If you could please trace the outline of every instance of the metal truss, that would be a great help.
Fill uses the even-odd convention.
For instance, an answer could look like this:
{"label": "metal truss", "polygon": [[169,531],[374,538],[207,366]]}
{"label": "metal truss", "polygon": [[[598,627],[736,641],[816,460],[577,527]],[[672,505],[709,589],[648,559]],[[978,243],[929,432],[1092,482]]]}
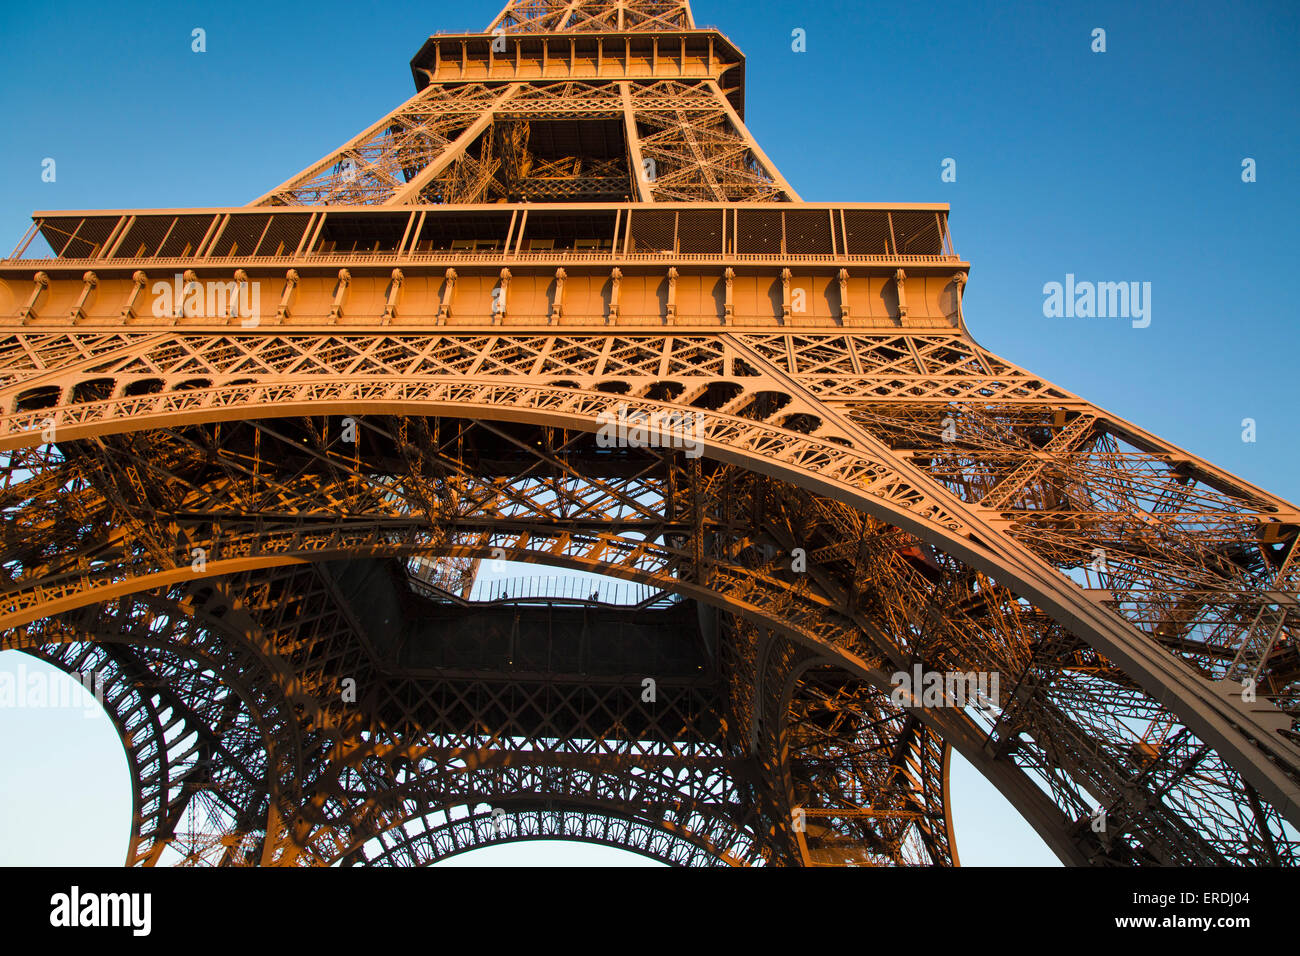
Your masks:
{"label": "metal truss", "polygon": [[672,866],[721,866],[721,858],[669,829],[651,826],[632,819],[581,809],[524,809],[497,807],[498,813],[485,811],[460,817],[421,817],[376,836],[367,856],[344,860],[347,865],[363,859],[367,866],[424,866],[473,849],[522,841],[568,840],[597,844],[635,852]]}
{"label": "metal truss", "polygon": [[[478,204],[505,201],[775,201],[799,199],[762,152],[714,81],[664,79],[655,81],[555,81],[542,83],[430,85],[382,120],[253,204],[306,206],[325,205]],[[591,159],[578,152],[541,156],[529,146],[533,123],[576,117],[589,124],[614,121],[626,141],[615,155]]]}
{"label": "metal truss", "polygon": [[[327,420],[241,418],[237,423],[151,428],[97,441],[99,453],[39,462],[15,453],[9,473],[33,476],[10,484],[10,501],[26,501],[38,473],[81,500],[78,527],[67,527],[67,554],[43,550],[41,565],[19,576],[5,601],[17,634],[39,621],[28,608],[72,612],[114,596],[196,577],[186,559],[197,547],[208,553],[208,573],[251,576],[297,573],[296,562],[359,552],[376,556],[428,555],[487,558],[496,548],[516,559],[598,570],[677,590],[826,657],[859,682],[819,678],[817,698],[851,714],[868,715],[874,733],[885,733],[872,745],[857,715],[852,744],[801,739],[796,728],[808,728],[791,702],[814,694],[806,679],[798,695],[784,677],[779,688],[747,691],[750,708],[758,695],[769,697],[762,711],[784,715],[761,731],[735,726],[761,764],[763,751],[780,755],[788,777],[768,798],[785,839],[766,852],[817,861],[948,860],[941,759],[919,738],[917,720],[881,704],[887,673],[922,662],[927,670],[996,671],[1016,681],[1017,700],[995,722],[966,714],[965,737],[1051,796],[1054,822],[1046,836],[1062,852],[1119,862],[1289,860],[1289,830],[1256,787],[1108,659],[1034,609],[1009,578],[1003,585],[938,552],[920,566],[910,554],[918,539],[893,525],[749,468],[711,463],[707,471],[680,454],[647,456],[617,479],[594,480],[590,435],[534,426],[366,416],[358,449],[343,448]],[[297,681],[316,688],[334,687],[345,673],[360,673],[366,640],[334,637],[330,655],[348,662],[331,676]],[[1099,795],[1132,833],[1088,848],[1087,823]],[[302,580],[277,593],[277,627],[303,619],[292,593],[325,608]],[[120,526],[125,515],[151,513],[152,543],[144,546],[131,535],[105,540],[101,530]],[[809,771],[850,751],[882,758],[846,778]],[[796,806],[824,813],[802,848],[783,822]],[[418,704],[406,704],[393,731],[402,739],[430,725]],[[18,520],[5,529],[9,553],[20,554],[33,532]],[[807,546],[812,572],[796,576],[787,570],[794,546]],[[488,449],[508,484],[466,454],[466,446]],[[1134,778],[1151,780],[1150,805],[1138,813]],[[666,738],[698,732],[701,719],[674,723]],[[942,724],[929,725],[951,742],[961,736]],[[527,728],[493,722],[521,740]],[[39,510],[8,509],[45,523]],[[891,494],[888,499],[918,504],[916,496]],[[1197,843],[1184,830],[1196,818]]]}
{"label": "metal truss", "polygon": [[[331,235],[356,247],[337,261],[313,259],[325,217],[292,209],[230,226],[233,216],[51,218],[69,260],[44,260],[0,334],[0,646],[107,676],[105,706],[125,743],[136,795],[129,865],[423,865],[482,845],[528,839],[586,839],[683,865],[956,865],[947,772],[955,748],[998,788],[1064,862],[1085,865],[1295,865],[1300,844],[1300,511],[977,345],[965,329],[945,210],[805,208],[742,123],[743,59],[717,31],[697,29],[686,2],[617,2],[511,2],[484,35],[433,36],[413,61],[417,96],[253,205],[329,207]],[[215,251],[223,263],[265,270],[297,247],[275,323],[236,330],[234,314],[134,325],[147,279],[137,260]],[[489,559],[592,572],[640,586],[634,605],[524,592],[473,599],[476,574]],[[998,700],[942,706],[894,694],[898,676],[998,675]],[[512,280],[507,262],[547,300],[541,318],[479,309]],[[709,215],[661,206],[634,230],[663,273],[636,275],[627,202],[704,204]],[[830,311],[813,318],[793,306],[794,273],[776,259],[811,271]],[[451,327],[455,269],[429,277],[430,237],[468,257]],[[620,327],[618,281],[639,282],[656,313]],[[591,314],[564,307],[564,281],[612,289]],[[111,322],[89,305],[101,281],[90,260],[124,304]],[[343,302],[351,276],[342,261],[385,307]],[[612,421],[646,426],[645,440],[604,441]],[[592,253],[597,213],[626,239]],[[421,288],[394,326],[402,282]],[[0,293],[27,267],[0,263]],[[681,431],[651,442],[648,427],[669,421]],[[383,244],[393,260],[364,271]],[[737,288],[760,303],[737,312]]]}
{"label": "metal truss", "polygon": [[363,132],[256,203],[316,205],[326,204],[359,205],[385,203],[407,185],[407,171],[431,169],[431,164],[449,165],[455,142],[476,124],[478,133],[485,129],[484,114],[503,99],[502,93],[478,82],[450,89],[439,86],[428,87]]}
{"label": "metal truss", "polygon": [[273,795],[298,778],[302,763],[297,727],[279,687],[261,669],[261,662],[244,648],[224,643],[215,629],[186,609],[142,597],[115,616],[91,612],[41,623],[39,647],[26,640],[5,641],[71,674],[97,673],[104,687],[103,704],[123,740],[134,790],[131,837],[126,859],[127,865],[239,865],[260,861],[268,819],[277,819]]}
{"label": "metal truss", "polygon": [[[413,64],[420,91],[403,105],[251,205],[383,205],[590,201],[796,201],[800,200],[744,126],[732,75],[743,60],[716,31],[695,31],[688,3],[635,0],[631,2],[510,3],[485,34],[450,46],[432,37],[435,56],[428,66]],[[539,57],[522,35],[557,35],[653,32],[649,64],[634,54],[631,39],[621,47],[600,42],[594,71],[572,46],[552,50],[547,40]],[[688,66],[687,48],[704,38],[708,55]],[[678,34],[680,49],[663,40],[662,31]]]}
{"label": "metal truss", "polygon": [[689,3],[684,0],[509,0],[505,8],[489,26],[488,32],[550,33],[555,32],[651,31],[656,30],[675,31],[693,29],[695,25]]}

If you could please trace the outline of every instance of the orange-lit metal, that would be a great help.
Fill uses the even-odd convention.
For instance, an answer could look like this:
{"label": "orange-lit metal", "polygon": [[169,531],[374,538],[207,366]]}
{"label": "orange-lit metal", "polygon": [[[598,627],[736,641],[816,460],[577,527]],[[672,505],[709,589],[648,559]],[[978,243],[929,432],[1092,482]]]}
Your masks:
{"label": "orange-lit metal", "polygon": [[[100,670],[132,765],[136,810],[128,864],[421,864],[498,841],[565,838],[598,841],[680,864],[955,865],[946,775],[953,747],[985,774],[1067,864],[1294,864],[1300,820],[1297,508],[979,347],[961,311],[969,267],[953,249],[945,204],[803,203],[744,127],[744,58],[719,30],[697,27],[687,2],[511,2],[483,35],[434,35],[411,61],[418,93],[383,119],[244,208],[37,212],[32,232],[0,269],[0,449],[3,453],[3,642],[71,671]],[[894,674],[997,674],[997,708],[899,704]],[[497,593],[483,563],[506,560],[548,566]],[[554,569],[595,572],[620,583],[583,592]]]}

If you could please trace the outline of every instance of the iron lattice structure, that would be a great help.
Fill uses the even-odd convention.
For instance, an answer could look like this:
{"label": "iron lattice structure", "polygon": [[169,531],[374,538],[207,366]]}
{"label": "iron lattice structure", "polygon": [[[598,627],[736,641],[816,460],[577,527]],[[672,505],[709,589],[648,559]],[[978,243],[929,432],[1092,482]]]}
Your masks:
{"label": "iron lattice structure", "polygon": [[[65,669],[106,675],[105,707],[121,732],[136,790],[128,864],[422,864],[495,841],[558,838],[598,841],[680,864],[956,864],[946,770],[954,747],[987,776],[1067,864],[1283,864],[1298,860],[1297,508],[979,347],[960,310],[968,266],[953,250],[945,205],[804,204],[754,142],[743,121],[743,58],[720,31],[697,27],[686,2],[511,2],[485,34],[432,36],[411,62],[418,93],[372,127],[246,208],[42,213],[0,273],[0,447],[3,457],[3,642]],[[997,708],[914,706],[891,695],[894,672],[999,674]],[[488,586],[481,562],[497,559],[594,572],[624,583],[582,594],[552,578]],[[601,431],[614,420],[646,432],[611,444]],[[653,441],[653,425],[691,427]],[[53,254],[27,256],[38,235]]]}

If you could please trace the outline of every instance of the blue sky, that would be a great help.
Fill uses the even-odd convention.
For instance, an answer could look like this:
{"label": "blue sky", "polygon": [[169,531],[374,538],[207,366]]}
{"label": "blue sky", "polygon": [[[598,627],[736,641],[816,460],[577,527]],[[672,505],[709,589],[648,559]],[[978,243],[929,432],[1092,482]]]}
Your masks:
{"label": "blue sky", "polygon": [[[747,122],[770,156],[806,201],[949,202],[956,250],[973,263],[964,309],[973,334],[985,347],[1288,499],[1300,500],[1293,360],[1297,311],[1287,253],[1298,203],[1300,5],[1290,2],[808,4],[703,0],[693,5],[698,23],[719,25],[748,56]],[[407,62],[431,31],[481,31],[499,11],[499,0],[363,5],[325,1],[307,4],[114,4],[48,2],[0,11],[0,99],[6,119],[0,166],[0,245],[12,249],[35,209],[242,205],[263,193],[405,100],[413,90]],[[967,862],[1046,862],[1051,857],[960,767],[957,815],[961,854]],[[1081,280],[1151,282],[1151,325],[1138,330],[1122,319],[1044,318],[1043,286],[1069,273]],[[0,760],[55,781],[41,715],[0,714]],[[0,821],[14,821],[18,795],[7,781],[0,795]],[[114,799],[121,786],[83,783],[82,798]],[[207,53],[191,52],[191,29],[206,29]],[[940,182],[943,159],[956,159],[957,182]],[[57,160],[57,182],[41,182],[41,161]],[[1257,421],[1257,441],[1242,442],[1242,419]],[[1094,28],[1106,30],[1106,53],[1091,52]],[[1257,182],[1242,182],[1242,160],[1256,161]],[[792,52],[791,32],[806,32],[807,51]],[[3,829],[0,845],[22,836]]]}

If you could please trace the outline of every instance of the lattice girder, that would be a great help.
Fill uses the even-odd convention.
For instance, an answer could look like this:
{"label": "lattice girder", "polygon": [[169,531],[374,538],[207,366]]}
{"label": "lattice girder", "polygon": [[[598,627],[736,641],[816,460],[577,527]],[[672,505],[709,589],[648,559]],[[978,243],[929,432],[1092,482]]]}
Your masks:
{"label": "lattice girder", "polygon": [[510,0],[488,28],[488,32],[550,33],[559,32],[649,31],[654,30],[676,31],[694,29],[694,22],[688,0]]}
{"label": "lattice girder", "polygon": [[[508,524],[500,523],[503,516],[499,510],[499,506],[492,506],[497,509],[497,521],[491,529],[475,528],[469,540],[477,540],[476,551],[461,550],[455,553],[489,556],[492,547],[506,546],[507,553],[514,557],[529,559],[540,559],[552,562],[571,561],[570,566],[611,569],[616,568],[610,562],[615,555],[621,554],[627,562],[626,568],[637,570],[633,573],[647,574],[646,569],[656,564],[662,567],[670,566],[668,556],[654,559],[653,550],[645,548],[645,539],[638,539],[635,544],[617,545],[611,540],[607,544],[599,538],[591,538],[587,543],[592,546],[588,553],[594,551],[600,555],[600,560],[584,564],[574,559],[574,555],[581,552],[568,551],[566,546],[554,547],[559,539],[546,534],[539,535],[536,524],[521,525],[520,529],[527,528],[527,545],[521,547],[517,531],[513,541],[507,532]],[[839,626],[838,630],[826,631],[823,625],[809,631],[807,624],[791,629],[791,623],[798,619],[790,616],[797,606],[790,603],[792,596],[805,603],[808,596],[801,597],[797,588],[793,593],[787,588],[775,592],[769,597],[764,597],[763,592],[754,590],[753,583],[757,580],[751,567],[743,576],[721,574],[711,572],[704,575],[706,586],[695,592],[702,597],[722,588],[724,593],[731,590],[730,607],[753,608],[761,610],[764,606],[773,609],[765,616],[756,618],[769,624],[776,623],[788,633],[801,636],[805,641],[819,633],[823,636],[816,646],[831,649],[842,648],[852,650],[860,660],[862,654],[869,652],[869,646],[861,643],[860,637],[854,636],[854,626]],[[526,509],[517,516],[521,518],[530,511],[540,518],[546,515],[552,501],[558,500],[555,491],[540,495],[535,491],[526,495],[511,492],[511,507]],[[234,495],[218,486],[210,486],[209,494],[215,495],[210,503],[191,501],[190,505],[197,505],[202,509],[209,509],[218,502],[226,502],[242,509],[248,507],[255,499],[248,497],[245,492]],[[1082,815],[1080,809],[1088,803],[1083,792],[1070,787],[1058,789],[1058,798],[1077,815]],[[948,662],[953,666],[971,666],[976,663],[1008,673],[1016,672],[1013,658],[1010,667],[1006,659],[999,661],[976,661],[964,657]],[[135,457],[142,461],[164,463],[166,467],[184,471],[176,455],[169,456],[154,449]],[[294,497],[285,497],[285,488],[277,488],[272,499],[277,507],[300,511],[305,507],[310,507],[309,498],[303,498],[301,503],[296,503]],[[691,574],[683,574],[680,568],[687,566],[687,553],[680,551],[676,559],[679,569],[676,575],[667,575],[660,579],[667,586],[683,587],[683,579],[690,580]],[[1064,762],[1053,766],[1053,761],[1060,761],[1060,756],[1044,758],[1040,755],[1027,764],[1036,772],[1060,773]],[[613,502],[619,500],[618,496],[611,497],[611,488],[593,492],[598,496],[592,499],[588,506],[593,514],[608,510],[610,505],[598,503],[602,496]],[[933,595],[929,594],[925,585],[915,581],[912,587],[917,589],[916,605],[933,604]],[[354,538],[351,545],[341,545],[342,549],[361,547],[368,535],[371,542],[368,549],[374,554],[374,531],[365,531],[358,537]],[[459,485],[461,492],[473,498],[473,473],[465,473],[461,479],[470,482]],[[843,595],[832,595],[828,598],[823,596],[820,614],[824,615],[828,606],[843,602]],[[895,646],[890,655],[893,661],[892,666],[898,666],[909,658],[909,654],[902,652]],[[1023,638],[995,641],[982,640],[981,645],[990,643],[1011,648],[1018,647]],[[889,624],[894,631],[907,630],[909,618],[905,615]],[[1114,697],[1101,697],[1096,710],[1102,712],[1114,705]],[[1020,633],[1025,625],[1025,621],[1018,621],[1013,628],[1004,623],[1003,627],[1011,636]],[[634,511],[636,498],[630,490],[622,493],[622,500],[628,503],[627,507]],[[191,458],[200,453],[205,459],[212,453],[212,449],[195,446],[190,451]],[[844,512],[834,512],[836,522],[848,521],[855,512],[849,510]],[[240,442],[228,442],[229,451],[218,453],[219,457],[228,457]],[[1101,778],[1089,779],[1089,792],[1100,791],[1097,781]],[[966,634],[979,634],[982,628],[973,624],[968,624]],[[357,499],[358,503],[376,500],[372,491]],[[1149,719],[1156,713],[1148,703],[1141,712]],[[159,475],[144,484],[165,484],[166,480]],[[269,435],[282,434],[283,426],[273,427],[265,433]],[[308,482],[297,495],[309,495],[312,482]],[[1073,689],[1071,707],[1078,707],[1078,691]],[[689,483],[689,476],[684,476],[676,481],[680,487]],[[314,441],[325,442],[324,433],[317,430]],[[836,547],[828,550],[842,557],[848,553]],[[344,468],[347,462],[341,458],[332,467]],[[150,581],[147,577],[138,580],[135,586],[144,586]],[[380,425],[378,431],[392,433],[391,426]],[[1111,727],[1111,736],[1122,736],[1118,727]],[[127,462],[134,456],[120,454],[115,457]],[[804,518],[796,526],[806,530],[809,525]],[[1069,735],[1061,729],[1057,735],[1060,740],[1066,739]],[[1113,666],[1102,665],[1102,671],[1113,673]],[[777,529],[771,532],[779,542],[781,532]],[[876,681],[883,683],[881,672],[875,672]],[[1141,695],[1133,696],[1131,689],[1129,693],[1135,703],[1141,699]],[[431,550],[427,538],[422,546],[425,551]],[[426,501],[438,499],[438,494],[426,496]],[[430,459],[413,459],[413,461],[436,461],[437,455]],[[275,537],[274,528],[266,527],[267,533]],[[218,557],[221,552],[220,548],[214,547],[213,554]],[[222,570],[218,561],[213,567],[214,572]],[[195,538],[185,542],[186,547],[200,539]],[[231,516],[222,519],[223,526],[227,526]],[[1238,821],[1234,826],[1244,826],[1249,822]],[[388,539],[392,541],[391,532],[394,526],[390,524]],[[479,427],[491,430],[496,426],[484,425]],[[1071,768],[1066,775],[1078,773],[1076,769]],[[813,553],[819,556],[828,549],[823,549]],[[332,546],[330,550],[337,552],[341,546]],[[428,518],[427,513],[423,513],[421,523]],[[788,528],[784,533],[787,539],[791,532]],[[820,605],[814,604],[808,610],[814,610]],[[363,488],[362,483],[356,483],[359,490]],[[836,632],[845,636],[840,638],[835,637]],[[1228,782],[1230,787],[1241,785]],[[804,613],[804,620],[812,620]],[[186,553],[184,548],[177,548],[182,553]],[[646,509],[643,504],[640,509],[645,513]],[[1119,779],[1112,773],[1110,779]],[[887,612],[891,609],[887,607],[881,610]],[[1080,759],[1075,755],[1070,761]],[[528,472],[525,470],[523,474],[526,479]],[[651,558],[651,563],[647,565],[646,560]],[[321,445],[323,453],[327,446]],[[957,620],[958,616],[954,614],[952,619]],[[1275,826],[1266,821],[1266,826]],[[1117,675],[1107,679],[1115,680]],[[661,530],[669,526],[661,525]],[[588,525],[588,535],[592,526]],[[389,553],[399,553],[390,549]],[[887,554],[895,553],[890,549]],[[861,565],[860,555],[857,562]],[[336,506],[328,506],[333,510]],[[779,575],[774,581],[779,581]]]}
{"label": "lattice girder", "polygon": [[[0,262],[0,645],[108,676],[107,711],[124,739],[137,800],[128,864],[424,864],[491,842],[577,836],[680,864],[955,865],[947,775],[953,748],[982,771],[1068,864],[1296,865],[1300,816],[1300,510],[979,347],[966,332],[961,297],[967,274],[947,232],[947,206],[804,205],[744,124],[744,58],[718,30],[697,28],[686,0],[511,0],[483,34],[433,35],[411,62],[416,95],[244,210],[41,215],[16,257],[40,234],[55,258]],[[623,579],[655,595],[637,608],[541,609],[522,598],[470,599],[482,562],[502,559]],[[892,695],[897,674],[1001,676],[997,707],[929,706]],[[596,438],[626,417],[691,424],[667,446]],[[619,638],[622,671],[602,670],[587,650],[588,612]],[[280,305],[250,316],[228,298],[274,282]],[[149,302],[160,271],[174,271],[176,303]],[[210,286],[195,315],[178,301],[195,282]],[[639,695],[644,670],[661,677],[657,700]],[[547,635],[546,664],[517,650]],[[552,666],[555,633],[579,649]]]}
{"label": "lattice girder", "polygon": [[[744,60],[717,31],[695,31],[689,4],[656,0],[587,3],[510,3],[482,36],[453,41],[434,36],[413,62],[419,92],[410,100],[330,154],[255,201],[253,205],[473,204],[506,201],[642,200],[799,201],[797,195],[748,132],[739,111]],[[588,123],[602,119],[615,120],[622,140],[601,169],[594,155],[534,155],[528,146],[530,122]],[[555,49],[556,65],[551,65],[552,39],[595,33],[599,45],[594,64],[573,45]],[[606,49],[606,34],[653,37],[648,64],[630,42]],[[680,51],[659,40],[663,32],[679,35]],[[526,174],[531,166],[548,167],[549,174],[531,180]],[[529,36],[541,37],[541,46],[527,42]],[[460,62],[449,70],[443,60]]]}

